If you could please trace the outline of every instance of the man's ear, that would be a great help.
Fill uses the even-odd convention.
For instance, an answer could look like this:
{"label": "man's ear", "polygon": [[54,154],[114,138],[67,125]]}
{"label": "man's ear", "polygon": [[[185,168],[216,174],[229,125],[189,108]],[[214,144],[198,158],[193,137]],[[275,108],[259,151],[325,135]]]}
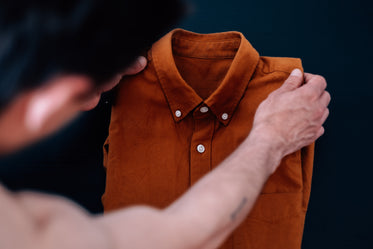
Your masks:
{"label": "man's ear", "polygon": [[17,150],[53,133],[63,126],[80,112],[80,108],[83,102],[85,96],[92,94],[93,85],[89,78],[81,76],[73,76],[59,76],[45,82],[44,86],[33,90],[29,90],[18,95],[2,112],[0,116],[0,155],[8,153]]}
{"label": "man's ear", "polygon": [[50,133],[58,129],[78,114],[81,109],[81,99],[83,98],[92,92],[93,86],[91,80],[87,77],[76,75],[70,75],[66,76],[58,76],[48,81],[44,87],[33,91],[32,95],[26,108],[25,116],[24,123],[25,121],[25,126],[29,131],[39,133]]}

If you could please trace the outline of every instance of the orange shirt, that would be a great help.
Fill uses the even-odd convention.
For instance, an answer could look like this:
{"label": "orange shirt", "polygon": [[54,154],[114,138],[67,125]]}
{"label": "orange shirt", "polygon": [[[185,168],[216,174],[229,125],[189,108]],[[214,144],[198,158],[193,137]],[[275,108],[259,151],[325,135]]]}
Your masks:
{"label": "orange shirt", "polygon": [[[106,190],[103,198],[104,212],[135,204],[145,204],[162,208],[167,206],[180,196],[195,182],[214,168],[235,149],[248,135],[252,126],[254,114],[259,104],[285,81],[293,68],[302,68],[300,59],[261,57],[241,33],[231,32],[212,34],[198,34],[178,29],[171,32],[155,43],[148,53],[148,66],[143,72],[137,75],[124,78],[119,86],[116,102],[113,106],[109,135],[104,147],[105,155],[104,164],[107,170]],[[265,185],[252,211],[240,227],[232,234],[221,248],[280,249],[300,248],[306,211],[309,200],[314,150],[312,145],[285,157],[277,171],[271,176]]]}

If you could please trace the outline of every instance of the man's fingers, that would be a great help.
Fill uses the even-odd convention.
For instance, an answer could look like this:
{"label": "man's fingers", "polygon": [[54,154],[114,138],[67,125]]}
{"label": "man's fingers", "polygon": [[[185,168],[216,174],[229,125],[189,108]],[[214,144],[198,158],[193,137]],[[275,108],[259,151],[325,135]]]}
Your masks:
{"label": "man's fingers", "polygon": [[320,101],[321,105],[322,103],[324,107],[325,105],[325,107],[329,105],[331,98],[330,94],[326,91],[325,90],[321,96]]}
{"label": "man's fingers", "polygon": [[326,88],[327,84],[325,78],[319,75],[315,75],[307,73],[305,73],[305,84],[301,87],[306,91],[310,91],[314,92],[317,96],[321,96],[324,92]]}
{"label": "man's fingers", "polygon": [[139,56],[132,65],[125,70],[123,74],[124,75],[131,75],[136,74],[142,71],[146,67],[147,63],[147,61],[145,57],[141,56]]}
{"label": "man's fingers", "polygon": [[316,139],[323,135],[325,131],[324,127],[321,126],[316,135]]}
{"label": "man's fingers", "polygon": [[321,124],[323,124],[325,122],[329,115],[329,110],[327,107],[326,110],[325,110],[321,119]]}
{"label": "man's fingers", "polygon": [[309,73],[305,72],[304,75],[305,82],[308,82],[311,78],[315,76],[314,74]]}
{"label": "man's fingers", "polygon": [[139,56],[132,65],[123,71],[123,72],[116,75],[114,77],[104,84],[98,89],[99,95],[103,92],[104,92],[108,91],[112,89],[119,83],[123,76],[127,75],[131,75],[136,74],[142,71],[146,67],[147,63],[147,61],[145,57],[141,56]]}
{"label": "man's fingers", "polygon": [[281,91],[291,91],[296,89],[301,86],[304,81],[304,79],[302,71],[299,69],[294,69],[288,78],[281,87],[281,88],[278,89]]}

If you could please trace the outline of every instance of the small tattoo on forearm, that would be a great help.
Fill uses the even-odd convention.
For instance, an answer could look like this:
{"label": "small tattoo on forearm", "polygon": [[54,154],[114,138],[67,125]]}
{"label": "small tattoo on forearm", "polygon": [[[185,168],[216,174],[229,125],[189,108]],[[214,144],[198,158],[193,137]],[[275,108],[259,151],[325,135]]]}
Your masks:
{"label": "small tattoo on forearm", "polygon": [[247,202],[249,200],[245,197],[244,197],[238,206],[231,214],[231,216],[230,216],[232,221],[236,219],[237,216],[243,208]]}

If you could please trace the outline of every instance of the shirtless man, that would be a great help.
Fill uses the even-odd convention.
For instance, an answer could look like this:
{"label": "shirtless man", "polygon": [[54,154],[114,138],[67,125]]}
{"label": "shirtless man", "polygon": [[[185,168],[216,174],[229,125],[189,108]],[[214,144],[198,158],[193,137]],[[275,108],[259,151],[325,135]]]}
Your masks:
{"label": "shirtless man", "polygon": [[[329,114],[328,107],[330,97],[323,77],[306,73],[296,69],[279,89],[270,94],[257,109],[251,133],[235,152],[210,173],[204,177],[187,192],[167,208],[161,210],[145,206],[136,206],[104,215],[92,216],[74,203],[60,197],[28,192],[13,193],[0,186],[0,248],[47,248],[90,248],[106,249],[119,248],[159,248],[163,249],[194,248],[216,248],[240,223],[248,214],[268,177],[274,172],[284,156],[312,143],[324,133],[323,124]],[[0,10],[0,93],[0,155],[13,152],[56,131],[83,110],[89,110],[97,104],[101,93],[114,87],[122,75],[135,74],[146,66],[146,59],[140,56],[122,74],[118,68],[129,63],[135,52],[139,54],[146,44],[141,44],[142,38],[153,42],[176,16],[165,18],[168,13],[161,13],[165,6],[178,8],[169,4],[176,1],[157,1],[158,6],[150,6],[154,1],[136,1],[132,4],[124,1],[132,11],[123,11],[120,1],[64,1],[30,1],[12,3],[1,3]],[[142,33],[130,28],[126,34],[118,34],[118,21],[131,22],[131,17],[143,15],[148,20],[141,22],[134,20],[132,27],[137,27]],[[110,61],[113,72],[99,71],[107,55],[119,59]],[[133,46],[124,51],[118,49],[123,41]],[[142,37],[143,32],[152,32],[151,36]],[[154,22],[159,28],[148,28]],[[128,40],[115,41],[126,36]],[[127,62],[122,60],[128,53]],[[150,5],[147,13],[145,5]],[[48,54],[57,49],[56,54]],[[162,19],[158,24],[156,17]],[[153,11],[155,17],[150,16]]]}

